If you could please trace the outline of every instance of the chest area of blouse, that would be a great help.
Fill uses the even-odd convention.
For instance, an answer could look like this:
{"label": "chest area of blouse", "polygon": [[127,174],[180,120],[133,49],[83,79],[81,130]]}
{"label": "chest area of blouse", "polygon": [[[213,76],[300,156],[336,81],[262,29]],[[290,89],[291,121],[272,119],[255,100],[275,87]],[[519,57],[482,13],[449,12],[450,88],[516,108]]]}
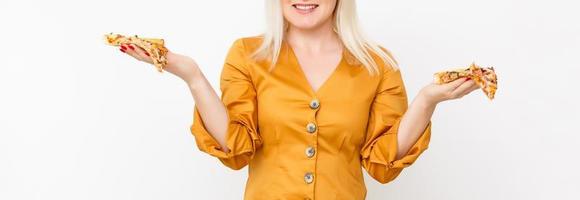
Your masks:
{"label": "chest area of blouse", "polygon": [[369,113],[380,78],[369,76],[365,68],[361,66],[353,66],[343,63],[337,67],[320,88],[316,92],[311,88],[299,66],[284,63],[278,65],[274,71],[260,70],[254,73],[253,82],[257,93],[258,117],[258,122],[262,136],[266,139],[274,137],[282,139],[280,135],[272,135],[273,132],[299,135],[310,131],[321,132],[326,136],[333,137],[341,137],[345,135],[354,141],[362,141],[368,120]]}

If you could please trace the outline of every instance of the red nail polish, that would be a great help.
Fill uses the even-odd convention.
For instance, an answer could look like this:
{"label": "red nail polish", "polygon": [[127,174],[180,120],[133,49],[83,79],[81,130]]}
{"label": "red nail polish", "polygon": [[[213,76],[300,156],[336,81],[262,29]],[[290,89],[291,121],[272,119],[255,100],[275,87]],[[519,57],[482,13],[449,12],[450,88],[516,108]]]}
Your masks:
{"label": "red nail polish", "polygon": [[121,45],[121,49],[126,50],[126,47],[123,45]]}
{"label": "red nail polish", "polygon": [[131,50],[135,50],[135,49],[132,45],[128,45],[128,46]]}
{"label": "red nail polish", "polygon": [[119,50],[122,51],[124,54],[126,50],[122,49]]}
{"label": "red nail polish", "polygon": [[150,54],[146,52],[145,51],[145,55],[150,56]]}

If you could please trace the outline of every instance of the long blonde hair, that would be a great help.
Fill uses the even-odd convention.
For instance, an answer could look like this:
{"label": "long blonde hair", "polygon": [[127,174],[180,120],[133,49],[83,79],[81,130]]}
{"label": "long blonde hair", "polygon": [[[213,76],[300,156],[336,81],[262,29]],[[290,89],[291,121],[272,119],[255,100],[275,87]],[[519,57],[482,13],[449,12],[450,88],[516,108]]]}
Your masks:
{"label": "long blonde hair", "polygon": [[[386,63],[396,69],[398,69],[398,64],[387,50],[381,47],[367,38],[362,32],[359,26],[356,8],[355,0],[338,0],[333,17],[335,30],[340,38],[344,47],[361,63],[366,67],[370,74],[378,74],[379,70],[378,64],[377,64],[370,53],[374,53]],[[263,35],[262,43],[251,56],[257,60],[271,60],[271,65],[270,70],[274,67],[279,57],[285,32],[288,22],[284,19],[282,11],[281,0],[265,0],[266,10],[266,29]]]}

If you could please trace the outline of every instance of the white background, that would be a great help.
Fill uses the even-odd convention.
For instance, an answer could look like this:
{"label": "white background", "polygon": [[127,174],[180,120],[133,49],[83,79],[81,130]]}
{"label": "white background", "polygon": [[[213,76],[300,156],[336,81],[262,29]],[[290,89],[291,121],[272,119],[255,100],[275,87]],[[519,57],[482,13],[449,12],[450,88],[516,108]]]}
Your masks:
{"label": "white background", "polygon": [[[236,38],[259,34],[263,26],[263,1],[109,1],[3,1],[0,11],[1,30],[0,111],[0,199],[13,200],[28,199],[89,200],[166,199],[241,199],[248,170],[234,171],[225,167],[216,159],[197,150],[189,129],[192,119],[193,101],[185,83],[168,73],[159,74],[153,66],[141,63],[104,44],[102,35],[109,32],[165,38],[169,49],[195,58],[217,91],[219,75],[227,49]],[[433,117],[433,133],[430,148],[392,183],[382,185],[365,175],[369,199],[580,199],[579,130],[578,57],[580,53],[580,6],[574,1],[489,0],[485,1],[450,0],[427,1],[368,1],[358,1],[361,20],[367,34],[392,51],[401,64],[410,100],[414,97],[419,89],[430,81],[434,72],[452,67],[466,66],[474,61],[481,65],[495,67],[499,77],[499,89],[495,100],[488,101],[480,90],[461,99],[440,104]]]}

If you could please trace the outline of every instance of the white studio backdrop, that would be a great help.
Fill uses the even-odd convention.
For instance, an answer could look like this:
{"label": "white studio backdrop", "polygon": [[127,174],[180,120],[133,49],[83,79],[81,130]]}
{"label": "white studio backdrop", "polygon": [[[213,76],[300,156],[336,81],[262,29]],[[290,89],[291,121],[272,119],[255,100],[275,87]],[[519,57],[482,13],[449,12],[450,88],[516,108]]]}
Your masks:
{"label": "white studio backdrop", "polygon": [[[0,110],[0,200],[75,200],[242,199],[248,168],[236,172],[227,168],[216,159],[199,151],[189,130],[193,115],[193,100],[185,83],[168,73],[159,74],[153,66],[141,63],[104,44],[102,35],[109,32],[165,38],[170,50],[194,57],[218,93],[219,75],[227,49],[236,38],[260,34],[263,26],[263,1],[106,1],[5,1],[0,8],[1,33]],[[472,62],[485,66],[495,66],[499,80],[499,89],[495,100],[489,101],[479,90],[461,99],[440,104],[433,117],[433,133],[430,148],[394,181],[383,186],[365,174],[369,200],[386,199],[580,199],[580,176],[578,116],[580,96],[578,92],[580,42],[579,3],[571,0],[539,1],[512,0],[366,1],[358,0],[360,19],[367,34],[392,51],[400,63],[410,99],[414,97],[419,89],[430,81],[434,72],[452,67],[466,66]]]}

